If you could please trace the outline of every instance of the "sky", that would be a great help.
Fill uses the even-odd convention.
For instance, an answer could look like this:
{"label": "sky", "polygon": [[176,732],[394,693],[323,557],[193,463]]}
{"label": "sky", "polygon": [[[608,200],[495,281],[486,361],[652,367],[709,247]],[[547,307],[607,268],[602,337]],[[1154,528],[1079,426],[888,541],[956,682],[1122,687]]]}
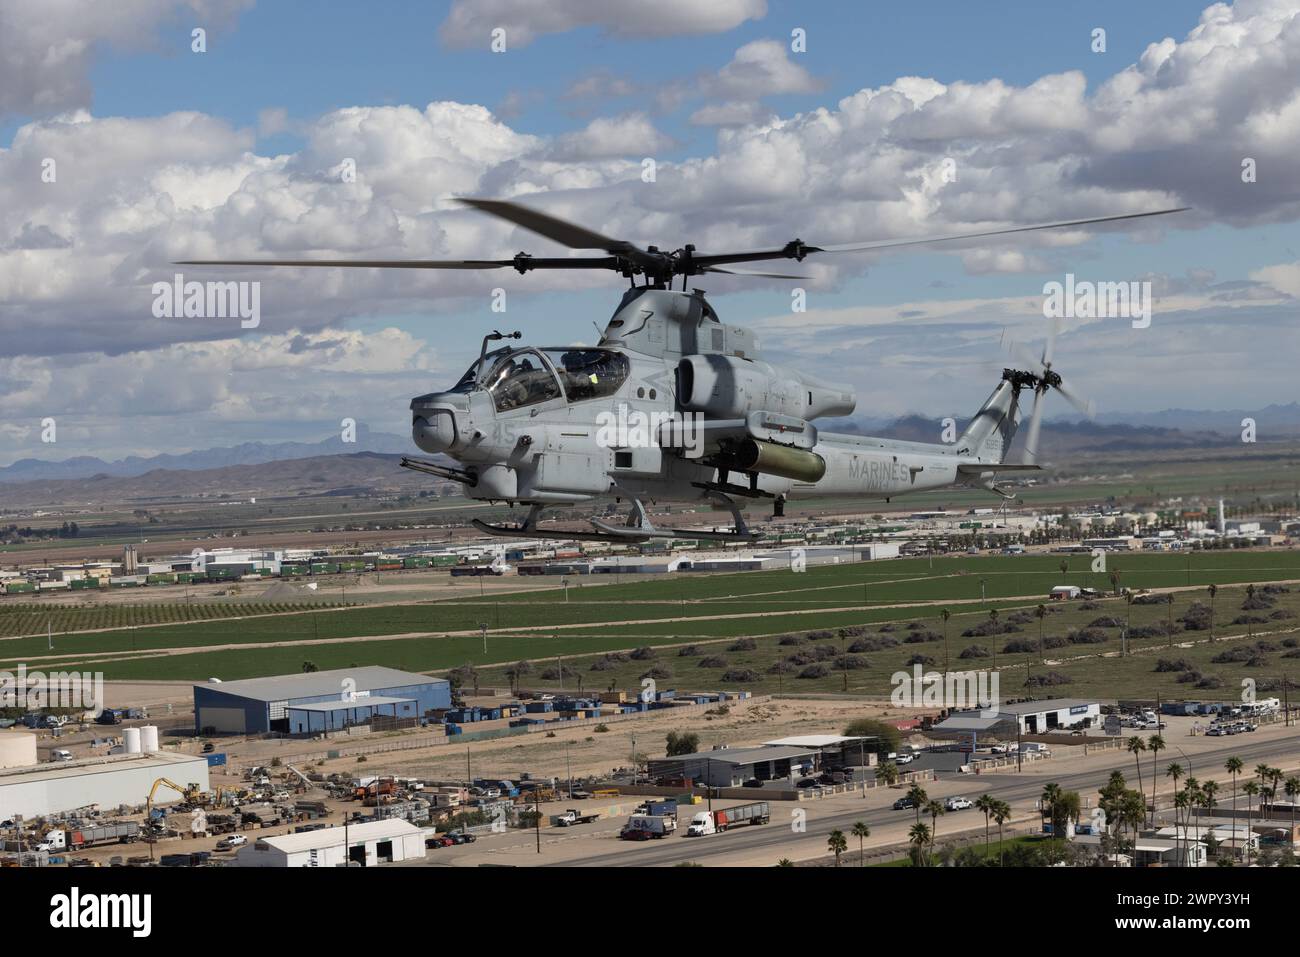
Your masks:
{"label": "sky", "polygon": [[[170,265],[186,258],[495,258],[566,251],[455,203],[459,195],[515,199],[640,245],[708,250],[914,238],[1186,206],[1190,211],[1141,223],[872,253],[829,254],[794,265],[804,281],[695,277],[725,321],[756,327],[766,359],[856,387],[861,417],[970,415],[1011,360],[1005,343],[1041,349],[1045,284],[1076,280],[1150,283],[1150,324],[1117,317],[1063,319],[1054,368],[1105,414],[1170,409],[1252,409],[1294,401],[1300,262],[1300,0],[1129,3],[795,3],[782,0],[550,0],[354,3],[296,0],[0,0],[0,466],[21,458],[124,457],[260,441],[321,441],[349,418],[379,431],[406,433],[409,398],[453,383],[492,328],[521,329],[532,343],[591,342],[617,302],[624,280],[606,274],[344,270],[214,270]],[[158,315],[154,285],[183,278],[259,281],[260,321]],[[492,312],[493,290],[505,290],[506,313]],[[806,311],[792,309],[794,285],[805,291]],[[1058,402],[1046,414],[1075,417]]]}

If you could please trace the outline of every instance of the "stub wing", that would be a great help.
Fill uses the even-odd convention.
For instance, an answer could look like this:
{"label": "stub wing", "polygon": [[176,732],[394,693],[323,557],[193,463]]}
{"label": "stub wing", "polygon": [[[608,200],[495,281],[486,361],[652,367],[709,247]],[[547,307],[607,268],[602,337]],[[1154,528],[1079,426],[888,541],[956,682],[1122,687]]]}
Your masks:
{"label": "stub wing", "polygon": [[957,466],[958,473],[965,475],[977,475],[985,473],[998,472],[1043,471],[1045,467],[1035,464],[985,463],[964,463]]}

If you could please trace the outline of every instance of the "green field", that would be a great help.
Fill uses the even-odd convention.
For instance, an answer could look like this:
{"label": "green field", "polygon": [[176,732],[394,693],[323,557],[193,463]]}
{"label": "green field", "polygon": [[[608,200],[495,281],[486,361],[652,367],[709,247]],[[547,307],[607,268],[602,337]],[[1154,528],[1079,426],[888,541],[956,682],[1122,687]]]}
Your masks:
{"label": "green field", "polygon": [[233,618],[257,614],[276,614],[307,610],[316,604],[271,602],[261,603],[209,602],[185,602],[181,592],[176,602],[155,602],[137,605],[100,603],[81,605],[20,602],[10,598],[0,602],[0,638],[27,635],[45,635],[47,630],[54,635],[80,631],[140,627],[171,623],[181,623]]}
{"label": "green field", "polygon": [[[953,670],[998,667],[1005,697],[1026,693],[1025,676],[1050,670],[1070,678],[1057,693],[1114,696],[1156,693],[1230,698],[1240,678],[1298,677],[1300,659],[1286,658],[1293,622],[1281,618],[1249,626],[1277,645],[1249,662],[1210,663],[1223,648],[1209,645],[1204,631],[1135,638],[1130,660],[1102,656],[1119,654],[1119,627],[1100,627],[1104,641],[1046,649],[1047,666],[1033,652],[1006,653],[1007,641],[1037,641],[1037,620],[1020,623],[1017,633],[966,639],[960,633],[987,621],[989,609],[998,608],[1002,619],[1031,612],[1052,585],[1061,583],[1060,556],[980,557],[964,556],[811,567],[801,575],[788,571],[719,575],[639,576],[637,580],[571,579],[567,602],[562,589],[515,593],[494,598],[355,608],[55,636],[51,653],[44,636],[0,641],[0,667],[11,668],[23,660],[104,672],[111,679],[229,679],[296,671],[308,660],[320,668],[381,664],[416,671],[436,671],[473,663],[486,685],[507,685],[503,665],[523,659],[565,659],[566,686],[635,688],[644,673],[658,667],[659,685],[701,689],[744,688],[758,692],[798,691],[888,695],[891,677],[916,653],[943,667],[943,642],[902,642],[913,631],[942,633],[938,609],[949,601],[948,656]],[[1204,584],[1255,583],[1300,579],[1300,552],[1209,551],[1180,555],[1108,555],[1109,566],[1129,588],[1196,586],[1175,596],[1171,617],[1177,622],[1194,601],[1207,602]],[[1130,616],[1133,628],[1155,627],[1170,619],[1168,606],[1133,605],[1113,597],[1088,610],[1077,603],[1054,604],[1042,627],[1049,644],[1102,618]],[[875,640],[877,647],[850,660],[847,670],[828,657],[828,674],[804,678],[768,669],[805,647],[779,643],[782,635],[834,631],[832,638],[808,643],[835,646],[835,656],[847,654],[855,640]],[[1248,625],[1230,625],[1245,595],[1242,587],[1224,587],[1216,601],[1216,637],[1245,636]],[[1158,657],[1182,658],[1218,685],[1194,690],[1174,673],[1152,672]],[[1109,588],[1108,576],[1090,572],[1091,556],[1074,555],[1064,579]],[[653,659],[602,661],[605,653],[642,646],[654,648]],[[1278,594],[1269,613],[1300,614],[1300,592]],[[203,651],[213,645],[289,642],[283,647]],[[549,662],[536,665],[526,684],[558,686],[539,676]],[[702,644],[701,655],[681,657],[674,646]],[[961,660],[958,654],[975,644],[988,656]],[[738,637],[753,637],[755,648],[727,650]],[[722,680],[728,670],[757,673],[742,681]],[[701,658],[724,657],[722,667],[700,667]],[[365,642],[345,639],[391,635],[413,636]],[[478,630],[487,623],[487,652]],[[1183,641],[1198,642],[1189,648],[1167,648]],[[989,603],[979,603],[981,580]],[[934,606],[888,606],[935,601]]]}

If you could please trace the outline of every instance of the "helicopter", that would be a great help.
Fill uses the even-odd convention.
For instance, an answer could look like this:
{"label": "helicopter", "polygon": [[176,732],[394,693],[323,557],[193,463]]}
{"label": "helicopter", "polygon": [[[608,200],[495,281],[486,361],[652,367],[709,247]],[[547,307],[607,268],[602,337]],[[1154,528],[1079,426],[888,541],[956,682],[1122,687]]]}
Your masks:
{"label": "helicopter", "polygon": [[[952,443],[928,443],[819,431],[815,419],[850,416],[858,405],[854,388],[762,359],[752,330],[722,322],[701,288],[687,288],[690,277],[711,274],[787,279],[805,276],[737,270],[734,264],[913,246],[1149,218],[1185,211],[1179,208],[1023,226],[941,237],[817,246],[795,239],[778,248],[702,254],[690,243],[672,252],[615,239],[528,206],[505,200],[466,198],[461,203],[591,256],[535,257],[525,252],[499,260],[190,260],[178,265],[449,269],[612,270],[630,282],[595,346],[495,345],[521,339],[520,331],[485,334],[478,358],[452,387],[411,399],[412,439],[422,452],[446,456],[453,464],[406,456],[400,466],[461,484],[468,499],[529,507],[520,524],[472,523],[488,535],[636,543],[658,538],[750,543],[757,537],[744,518],[749,503],[770,503],[773,517],[783,516],[786,501],[833,496],[878,500],[949,487],[980,487],[1009,500],[1005,476],[1042,470],[1036,459],[1044,396],[1053,389],[1090,417],[1091,405],[1072,392],[1052,365],[1055,325],[1040,356],[1004,372],[962,433]],[[731,513],[731,529],[689,529],[654,525],[645,505],[662,502],[704,502]],[[590,531],[542,527],[546,511],[611,501],[630,505],[622,525],[590,517]],[[1021,462],[1006,461],[1021,418],[1021,396],[1027,389],[1034,395]]]}

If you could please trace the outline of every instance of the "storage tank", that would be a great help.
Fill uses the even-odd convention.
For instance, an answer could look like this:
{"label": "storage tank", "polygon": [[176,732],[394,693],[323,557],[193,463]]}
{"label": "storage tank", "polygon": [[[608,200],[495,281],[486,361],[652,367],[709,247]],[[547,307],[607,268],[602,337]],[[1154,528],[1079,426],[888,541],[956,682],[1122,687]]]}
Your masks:
{"label": "storage tank", "polygon": [[144,753],[156,753],[160,751],[159,740],[159,730],[157,726],[148,725],[140,727],[141,741],[141,747]]}
{"label": "storage tank", "polygon": [[125,728],[124,737],[126,753],[131,754],[136,754],[141,753],[141,733],[138,727]]}
{"label": "storage tank", "polygon": [[32,766],[37,763],[37,736],[30,733],[11,730],[0,731],[0,769]]}

